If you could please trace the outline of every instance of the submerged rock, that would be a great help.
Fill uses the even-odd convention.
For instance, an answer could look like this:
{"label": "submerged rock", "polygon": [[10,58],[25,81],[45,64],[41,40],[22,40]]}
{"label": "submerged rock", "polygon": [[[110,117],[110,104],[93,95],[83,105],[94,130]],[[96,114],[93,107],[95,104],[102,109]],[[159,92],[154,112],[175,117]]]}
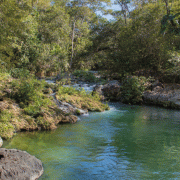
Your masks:
{"label": "submerged rock", "polygon": [[3,141],[1,137],[0,138],[0,147],[2,147],[3,143]]}
{"label": "submerged rock", "polygon": [[26,151],[22,151],[14,149],[9,149],[1,148],[0,151],[0,179],[3,180],[10,180],[14,179],[23,180],[27,179],[28,180],[34,180],[39,178],[43,173],[43,169],[42,162],[34,156],[32,156],[28,153]]}

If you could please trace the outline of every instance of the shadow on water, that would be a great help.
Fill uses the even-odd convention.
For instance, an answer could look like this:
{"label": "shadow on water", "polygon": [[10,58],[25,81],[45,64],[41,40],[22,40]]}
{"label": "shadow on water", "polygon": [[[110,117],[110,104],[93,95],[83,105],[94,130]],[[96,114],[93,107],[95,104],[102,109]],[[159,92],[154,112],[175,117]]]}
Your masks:
{"label": "shadow on water", "polygon": [[71,126],[70,124],[60,125],[55,131],[31,132],[19,133],[10,141],[4,141],[4,147],[9,148],[16,148],[25,150],[42,160],[45,171],[43,175],[40,179],[161,179],[180,178],[180,112],[175,110],[168,110],[156,107],[138,106],[132,106],[115,103],[110,104],[111,110],[100,113],[92,113],[88,116],[80,116],[81,120]]}

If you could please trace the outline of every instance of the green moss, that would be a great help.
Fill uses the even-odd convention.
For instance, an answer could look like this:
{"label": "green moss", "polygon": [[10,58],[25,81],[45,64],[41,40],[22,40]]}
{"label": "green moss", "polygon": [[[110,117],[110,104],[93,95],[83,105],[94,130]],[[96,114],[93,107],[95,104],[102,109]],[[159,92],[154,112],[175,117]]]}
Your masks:
{"label": "green moss", "polygon": [[76,109],[76,114],[79,115],[81,114],[79,109]]}

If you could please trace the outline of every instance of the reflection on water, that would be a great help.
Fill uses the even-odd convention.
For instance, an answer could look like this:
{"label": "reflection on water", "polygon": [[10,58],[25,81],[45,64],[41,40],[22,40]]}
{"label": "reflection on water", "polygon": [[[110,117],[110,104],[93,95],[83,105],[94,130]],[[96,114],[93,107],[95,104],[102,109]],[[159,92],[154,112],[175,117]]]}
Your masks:
{"label": "reflection on water", "polygon": [[40,179],[50,179],[54,180],[59,179],[114,179],[180,179],[180,112],[175,110],[168,110],[160,108],[141,106],[131,106],[114,103],[110,104],[111,110],[100,113],[92,113],[88,116],[81,116],[79,121],[75,124],[71,125],[71,124],[60,125],[57,130],[51,131],[18,133],[11,141],[5,141],[3,147],[10,148],[16,148],[27,151],[42,160],[45,171],[43,175]]}

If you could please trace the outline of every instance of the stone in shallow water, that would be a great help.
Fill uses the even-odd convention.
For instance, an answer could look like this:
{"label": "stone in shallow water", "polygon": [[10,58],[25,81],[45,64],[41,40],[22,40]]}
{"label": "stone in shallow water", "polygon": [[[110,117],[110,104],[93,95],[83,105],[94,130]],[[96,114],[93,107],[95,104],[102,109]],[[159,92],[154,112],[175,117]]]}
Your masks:
{"label": "stone in shallow water", "polygon": [[43,169],[42,162],[34,156],[32,156],[28,153],[26,151],[22,151],[14,149],[9,149],[1,148],[0,151],[0,179],[3,180],[10,180],[14,179],[21,180],[26,180],[24,179],[33,180],[38,179],[43,173]]}

